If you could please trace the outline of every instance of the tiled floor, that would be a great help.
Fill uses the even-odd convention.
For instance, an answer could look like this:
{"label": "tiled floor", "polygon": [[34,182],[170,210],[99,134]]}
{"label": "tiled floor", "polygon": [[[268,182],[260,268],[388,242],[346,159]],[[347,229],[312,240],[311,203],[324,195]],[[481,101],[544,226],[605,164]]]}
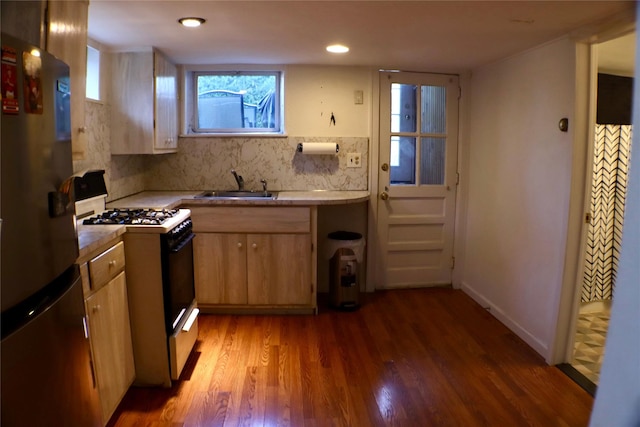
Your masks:
{"label": "tiled floor", "polygon": [[571,364],[572,366],[596,385],[598,384],[601,366],[603,361],[606,336],[610,316],[610,312],[607,308],[602,311],[588,312],[581,312],[578,319],[576,336],[574,357]]}

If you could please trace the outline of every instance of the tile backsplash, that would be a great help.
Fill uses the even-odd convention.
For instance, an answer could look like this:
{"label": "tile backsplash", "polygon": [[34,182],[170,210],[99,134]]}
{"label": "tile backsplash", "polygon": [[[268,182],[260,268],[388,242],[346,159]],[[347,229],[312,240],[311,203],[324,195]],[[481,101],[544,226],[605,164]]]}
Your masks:
{"label": "tile backsplash", "polygon": [[[87,151],[85,160],[74,161],[74,172],[92,169],[104,169],[110,201],[146,190],[188,190],[227,189],[235,188],[236,183],[229,170],[234,169],[245,178],[245,189],[261,189],[260,179],[266,179],[270,190],[366,190],[368,186],[368,163],[369,141],[368,137],[327,137],[239,138],[180,138],[178,153],[152,156],[141,155],[121,156],[110,156],[109,105],[86,101]],[[330,142],[339,144],[340,152],[336,155],[308,155],[296,152],[296,147],[299,142]],[[347,153],[362,153],[362,168],[347,168]]]}
{"label": "tile backsplash", "polygon": [[[178,190],[231,189],[236,188],[236,183],[229,170],[234,169],[244,178],[246,189],[261,189],[260,179],[266,179],[271,190],[367,190],[367,169],[368,137],[355,138],[327,137],[322,138],[296,137],[286,138],[180,138],[178,154],[158,156],[148,159],[146,175],[146,190]],[[330,142],[339,144],[340,152],[336,155],[308,155],[297,152],[296,147],[299,142]],[[347,168],[347,153],[362,153],[362,168]]]}

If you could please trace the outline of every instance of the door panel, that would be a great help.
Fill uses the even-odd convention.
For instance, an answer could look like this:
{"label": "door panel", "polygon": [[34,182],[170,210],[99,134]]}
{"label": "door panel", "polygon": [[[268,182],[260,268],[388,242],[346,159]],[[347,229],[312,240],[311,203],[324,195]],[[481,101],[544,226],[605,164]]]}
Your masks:
{"label": "door panel", "polygon": [[379,186],[381,193],[378,208],[378,235],[383,256],[382,269],[385,279],[379,287],[390,288],[451,284],[456,187],[457,181],[458,76],[411,73],[381,73],[380,84],[380,161]]}
{"label": "door panel", "polygon": [[204,304],[247,304],[248,299],[246,283],[247,279],[246,248],[246,234],[199,233],[194,241],[195,288],[197,302]]}
{"label": "door panel", "polygon": [[311,300],[311,236],[307,234],[250,234],[248,238],[247,270],[248,274],[248,296],[249,304],[264,305],[308,305]]}

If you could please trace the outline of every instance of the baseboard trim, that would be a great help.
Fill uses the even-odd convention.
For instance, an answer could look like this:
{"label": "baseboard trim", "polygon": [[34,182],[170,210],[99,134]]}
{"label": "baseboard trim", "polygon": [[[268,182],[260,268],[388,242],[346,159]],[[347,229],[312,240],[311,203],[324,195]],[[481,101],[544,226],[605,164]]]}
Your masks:
{"label": "baseboard trim", "polygon": [[548,355],[549,349],[547,345],[530,333],[523,327],[515,321],[506,313],[492,302],[476,291],[467,283],[463,281],[461,284],[461,289],[479,304],[486,309],[496,318],[522,339],[546,360],[548,360]]}
{"label": "baseboard trim", "polygon": [[595,396],[597,389],[597,385],[590,380],[571,365],[567,363],[562,363],[555,366],[575,382],[582,388],[592,396],[596,397]]}

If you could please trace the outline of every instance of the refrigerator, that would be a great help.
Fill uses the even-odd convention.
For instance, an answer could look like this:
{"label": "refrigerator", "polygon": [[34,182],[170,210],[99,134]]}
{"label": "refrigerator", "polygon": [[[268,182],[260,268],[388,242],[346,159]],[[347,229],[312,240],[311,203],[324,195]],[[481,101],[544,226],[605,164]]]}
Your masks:
{"label": "refrigerator", "polygon": [[66,64],[36,47],[2,33],[0,40],[2,55],[0,170],[0,266],[1,340],[0,347],[1,369],[1,391],[0,423],[3,427],[18,426],[101,426],[98,396],[92,365],[79,269],[75,262],[78,255],[77,235],[73,201],[69,196],[68,180],[73,173],[71,144],[69,70]]}

